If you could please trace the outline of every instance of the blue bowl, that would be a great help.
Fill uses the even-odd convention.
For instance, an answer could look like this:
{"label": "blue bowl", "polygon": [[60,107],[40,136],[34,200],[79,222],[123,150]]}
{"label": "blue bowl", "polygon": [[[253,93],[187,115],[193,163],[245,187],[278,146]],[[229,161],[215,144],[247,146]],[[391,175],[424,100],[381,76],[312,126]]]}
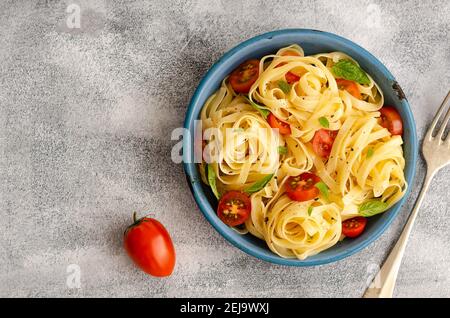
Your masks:
{"label": "blue bowl", "polygon": [[[211,67],[201,81],[190,102],[186,115],[184,127],[190,132],[190,136],[194,136],[194,122],[199,116],[200,111],[208,97],[218,89],[222,80],[243,61],[253,58],[259,58],[265,55],[274,53],[280,48],[295,43],[301,45],[307,55],[323,52],[341,51],[349,55],[359,62],[363,69],[367,71],[379,85],[385,96],[385,103],[394,106],[399,112],[403,120],[404,128],[404,155],[406,160],[405,175],[408,184],[413,185],[418,150],[415,122],[408,102],[394,77],[382,63],[366,50],[351,41],[336,35],[320,31],[305,29],[287,29],[270,32],[260,35],[243,42],[226,53]],[[197,164],[193,163],[193,139],[186,136],[183,140],[184,166],[185,172],[194,197],[200,209],[206,218],[219,233],[235,246],[247,253],[262,260],[282,265],[301,266],[312,266],[324,264],[340,260],[361,250],[379,237],[391,223],[399,212],[402,205],[409,195],[409,190],[404,197],[387,212],[370,218],[364,233],[356,239],[346,239],[327,250],[303,260],[282,258],[270,251],[265,242],[251,235],[240,235],[220,221],[215,212],[217,203],[209,187],[202,183],[198,170]]]}

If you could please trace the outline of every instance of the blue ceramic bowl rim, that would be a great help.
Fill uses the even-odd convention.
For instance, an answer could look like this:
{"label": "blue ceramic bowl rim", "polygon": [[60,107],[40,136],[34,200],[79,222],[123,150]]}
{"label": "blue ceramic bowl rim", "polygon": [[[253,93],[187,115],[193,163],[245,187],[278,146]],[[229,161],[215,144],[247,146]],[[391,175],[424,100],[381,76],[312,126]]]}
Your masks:
{"label": "blue ceramic bowl rim", "polygon": [[[354,254],[365,248],[382,235],[382,234],[392,222],[399,212],[401,207],[409,195],[412,186],[410,186],[402,199],[389,210],[389,215],[373,234],[365,240],[361,240],[358,244],[354,246],[327,258],[317,260],[311,259],[302,260],[282,258],[274,253],[265,254],[255,249],[250,242],[238,242],[228,230],[230,228],[219,220],[214,210],[203,192],[200,182],[196,163],[191,163],[184,160],[183,163],[187,181],[195,200],[201,211],[210,224],[227,240],[235,246],[248,254],[265,261],[275,264],[300,267],[321,265],[338,261]],[[192,122],[198,118],[194,114],[194,109],[207,82],[213,77],[215,73],[222,65],[226,64],[231,57],[238,52],[260,41],[267,40],[271,40],[277,36],[289,34],[320,35],[328,37],[343,43],[358,51],[386,78],[396,82],[394,77],[390,72],[377,58],[360,46],[353,42],[347,39],[332,33],[310,29],[282,29],[259,35],[242,42],[227,52],[217,61],[212,66],[204,76],[198,86],[190,101],[186,114],[184,125],[185,129],[190,130]],[[416,171],[416,167],[418,152],[418,142],[415,121],[407,99],[405,97],[400,101],[406,112],[407,119],[403,121],[412,126],[410,138],[409,137],[411,159],[408,163],[411,167],[405,177],[409,184],[412,185]],[[192,150],[192,139],[184,137],[183,140],[183,152],[185,155],[187,149]]]}

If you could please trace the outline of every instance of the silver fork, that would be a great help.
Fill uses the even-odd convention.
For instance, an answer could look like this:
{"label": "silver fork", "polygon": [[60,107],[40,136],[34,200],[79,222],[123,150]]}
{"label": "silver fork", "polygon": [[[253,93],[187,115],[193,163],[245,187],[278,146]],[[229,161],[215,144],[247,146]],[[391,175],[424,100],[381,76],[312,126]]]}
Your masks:
{"label": "silver fork", "polygon": [[432,179],[437,171],[450,163],[450,134],[443,140],[443,135],[450,118],[450,108],[447,112],[437,133],[438,134],[434,134],[435,129],[439,120],[444,112],[450,101],[450,90],[437,113],[423,141],[422,148],[422,153],[427,165],[427,171],[424,183],[413,210],[406,224],[398,241],[390,253],[384,264],[372,282],[371,286],[367,289],[363,297],[366,298],[388,298],[392,297],[397,276],[407,243],[409,237],[419,210]]}

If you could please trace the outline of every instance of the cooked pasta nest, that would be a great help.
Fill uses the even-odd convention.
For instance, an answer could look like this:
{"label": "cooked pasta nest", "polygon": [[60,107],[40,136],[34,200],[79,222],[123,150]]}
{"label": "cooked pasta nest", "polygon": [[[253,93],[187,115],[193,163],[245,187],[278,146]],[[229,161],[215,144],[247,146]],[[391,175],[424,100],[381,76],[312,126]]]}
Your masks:
{"label": "cooked pasta nest", "polygon": [[[218,193],[224,193],[231,190],[242,191],[265,176],[273,174],[273,178],[260,190],[251,194],[251,213],[244,225],[234,229],[240,233],[249,233],[267,242],[268,247],[275,253],[283,257],[303,259],[329,248],[342,239],[342,221],[360,215],[360,205],[375,199],[385,204],[387,209],[401,199],[407,188],[403,170],[405,165],[402,149],[403,141],[401,135],[393,135],[379,124],[380,113],[384,100],[382,91],[368,74],[369,84],[357,84],[362,98],[357,98],[338,86],[331,68],[341,60],[349,60],[357,64],[350,56],[340,52],[326,53],[305,57],[301,46],[293,45],[280,49],[276,54],[264,56],[259,62],[259,75],[248,94],[236,94],[226,77],[220,87],[205,103],[200,115],[204,139],[208,140],[204,152],[204,161],[198,166],[203,180],[208,185],[208,177],[205,172],[208,163],[216,175]],[[292,176],[297,176],[305,172],[311,172],[317,175],[329,190],[327,195],[321,194],[315,199],[303,202],[292,201],[286,194],[286,180]],[[328,159],[323,159],[313,151],[312,140],[317,131],[324,128],[321,124],[322,117],[326,119],[328,129],[337,133]],[[290,125],[291,135],[282,135],[272,129],[261,110],[269,112]],[[288,71],[301,78],[291,85],[288,92],[280,88],[279,81],[284,79]],[[287,51],[295,51],[297,56],[283,55]]]}

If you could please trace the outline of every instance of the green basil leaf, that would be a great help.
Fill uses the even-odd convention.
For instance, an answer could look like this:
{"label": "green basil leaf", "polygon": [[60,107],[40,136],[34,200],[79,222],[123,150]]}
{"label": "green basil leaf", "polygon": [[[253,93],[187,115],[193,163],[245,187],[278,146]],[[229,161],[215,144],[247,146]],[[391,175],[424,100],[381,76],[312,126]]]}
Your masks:
{"label": "green basil leaf", "polygon": [[384,212],[387,208],[389,206],[388,203],[384,202],[380,200],[372,200],[365,202],[359,206],[359,214],[365,217],[369,217]]}
{"label": "green basil leaf", "polygon": [[373,148],[369,148],[367,152],[367,153],[366,157],[368,158],[372,157],[374,153],[374,149]]}
{"label": "green basil leaf", "polygon": [[255,109],[260,112],[264,119],[267,119],[268,116],[271,112],[267,109],[262,106],[255,103],[245,96],[244,97],[251,106]]}
{"label": "green basil leaf", "polygon": [[343,78],[349,80],[354,81],[360,84],[370,84],[370,80],[366,73],[356,64],[352,61],[348,60],[341,60],[332,67],[332,71],[336,77]]}
{"label": "green basil leaf", "polygon": [[327,118],[325,117],[321,117],[318,119],[321,126],[325,128],[329,128],[329,122]]}
{"label": "green basil leaf", "polygon": [[313,206],[309,206],[308,209],[308,214],[310,217],[313,211]]}
{"label": "green basil leaf", "polygon": [[278,153],[282,155],[287,154],[288,150],[287,147],[281,146],[279,146],[278,149]]}
{"label": "green basil leaf", "polygon": [[259,180],[244,190],[245,193],[250,194],[257,192],[264,188],[274,175],[275,174],[271,174],[264,177],[260,180]]}
{"label": "green basil leaf", "polygon": [[216,178],[216,174],[212,165],[213,164],[208,164],[207,167],[207,174],[208,182],[212,190],[212,191],[218,200],[220,199],[220,195],[217,189]]}
{"label": "green basil leaf", "polygon": [[285,94],[289,94],[291,90],[291,85],[290,85],[286,82],[281,80],[279,81],[278,82],[278,86]]}
{"label": "green basil leaf", "polygon": [[316,182],[315,187],[318,188],[322,195],[328,200],[329,194],[329,190],[327,186],[324,182],[321,181],[317,183]]}

